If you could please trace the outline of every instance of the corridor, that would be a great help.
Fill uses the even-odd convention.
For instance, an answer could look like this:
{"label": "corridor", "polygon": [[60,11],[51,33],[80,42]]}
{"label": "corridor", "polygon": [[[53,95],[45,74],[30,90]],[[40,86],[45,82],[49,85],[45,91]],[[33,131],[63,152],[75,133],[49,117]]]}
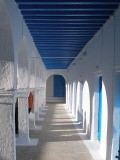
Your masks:
{"label": "corridor", "polygon": [[36,121],[37,126],[43,125],[42,126],[42,130],[40,131],[30,131],[30,137],[33,138],[39,138],[39,141],[37,146],[27,147],[17,147],[17,160],[93,160],[88,150],[80,138],[80,134],[83,134],[83,130],[78,127],[77,126],[77,130],[74,125],[72,120],[68,115],[64,104],[60,103],[62,104],[48,103],[43,112],[44,114],[40,115],[41,118],[44,118],[44,121]]}

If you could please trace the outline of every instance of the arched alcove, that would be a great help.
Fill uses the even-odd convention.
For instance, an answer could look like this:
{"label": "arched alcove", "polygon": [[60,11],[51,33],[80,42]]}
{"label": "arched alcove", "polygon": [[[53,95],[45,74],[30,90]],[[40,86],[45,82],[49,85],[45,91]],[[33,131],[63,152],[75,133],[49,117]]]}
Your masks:
{"label": "arched alcove", "polygon": [[66,88],[66,103],[68,109],[69,107],[69,97],[70,99],[69,94],[69,83],[67,83]]}
{"label": "arched alcove", "polygon": [[107,95],[106,88],[103,80],[102,83],[102,112],[101,127],[101,138],[100,147],[101,153],[104,159],[105,158],[106,158],[107,143],[107,135],[108,121],[108,106]]}
{"label": "arched alcove", "polygon": [[30,92],[28,98],[28,109],[29,113],[30,113],[33,107],[34,102],[34,98],[32,92]]}
{"label": "arched alcove", "polygon": [[18,134],[19,134],[19,130],[18,117],[18,98],[16,98],[15,107],[15,133]]}
{"label": "arched alcove", "polygon": [[83,84],[80,82],[78,82],[77,85],[77,89],[76,102],[76,120],[82,124],[83,117],[82,108],[82,98],[83,94],[82,96],[83,92]]}
{"label": "arched alcove", "polygon": [[114,83],[114,102],[113,117],[113,133],[112,148],[112,152],[111,159],[113,160],[116,158],[114,157],[119,155],[118,151],[120,148],[119,149],[120,143],[120,72],[116,72],[115,74]]}
{"label": "arched alcove", "polygon": [[64,102],[65,104],[65,80],[63,76],[62,75],[54,74],[55,75],[50,75],[52,76],[48,77],[46,84],[46,94],[47,102]]}
{"label": "arched alcove", "polygon": [[82,102],[83,116],[83,128],[89,137],[90,137],[90,97],[89,86],[87,81],[85,81],[83,88],[83,98]]}
{"label": "arched alcove", "polygon": [[71,113],[72,111],[72,85],[70,83],[69,90],[69,109]]}
{"label": "arched alcove", "polygon": [[12,35],[11,28],[9,20],[9,16],[6,5],[5,6],[5,1],[1,0],[0,3],[0,89],[9,90],[14,87],[14,56],[14,51]]}
{"label": "arched alcove", "polygon": [[21,41],[19,53],[18,58],[18,69],[17,73],[18,81],[17,86],[18,90],[20,88],[28,88],[29,82],[28,84],[29,72],[29,66],[28,66],[29,64],[28,59],[29,61],[28,57],[27,42],[26,37],[25,39],[24,35]]}
{"label": "arched alcove", "polygon": [[91,138],[92,140],[96,140],[101,141],[101,133],[102,127],[101,129],[102,117],[102,107],[103,109],[102,102],[103,93],[102,88],[102,76],[97,76],[95,77],[94,86],[94,92],[93,99],[92,114],[92,127]]}
{"label": "arched alcove", "polygon": [[75,117],[76,115],[76,84],[77,83],[73,82],[72,89],[72,112]]}

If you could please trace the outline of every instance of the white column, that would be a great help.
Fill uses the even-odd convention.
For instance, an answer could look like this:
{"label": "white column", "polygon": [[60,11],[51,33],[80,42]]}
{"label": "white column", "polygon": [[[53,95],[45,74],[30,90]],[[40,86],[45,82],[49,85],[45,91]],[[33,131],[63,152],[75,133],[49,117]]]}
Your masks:
{"label": "white column", "polygon": [[45,110],[45,95],[44,88],[40,87],[42,88],[39,90],[39,113],[42,114],[47,114],[42,112]]}
{"label": "white column", "polygon": [[15,133],[15,117],[14,100],[14,92],[12,91],[0,91],[0,159],[3,160],[16,160],[16,156]]}
{"label": "white column", "polygon": [[30,119],[29,124],[30,130],[41,130],[42,128],[42,126],[37,126],[36,123],[36,119],[37,121],[41,120],[39,116],[40,112],[39,114],[40,111],[39,106],[39,89],[38,91],[34,90],[32,91],[31,91],[33,95],[34,99],[33,103],[33,107],[29,115],[29,121]]}
{"label": "white column", "polygon": [[37,90],[35,92],[35,119],[38,120],[40,119],[39,115],[40,117],[40,110],[39,99],[42,97],[39,97],[39,92],[41,91]]}
{"label": "white column", "polygon": [[38,141],[38,139],[30,139],[29,136],[29,120],[28,105],[28,101],[29,91],[25,90],[27,91],[24,90],[22,91],[18,91],[18,113],[19,117],[18,115],[19,131],[19,137],[17,139],[17,145],[20,146],[32,146],[37,145]]}
{"label": "white column", "polygon": [[20,144],[25,144],[30,142],[29,135],[29,124],[28,109],[28,96],[29,92],[28,91],[24,92],[26,91],[21,92],[23,91],[19,92],[18,93],[18,120],[19,124],[18,122],[19,126],[19,139],[18,137],[17,142],[18,146]]}

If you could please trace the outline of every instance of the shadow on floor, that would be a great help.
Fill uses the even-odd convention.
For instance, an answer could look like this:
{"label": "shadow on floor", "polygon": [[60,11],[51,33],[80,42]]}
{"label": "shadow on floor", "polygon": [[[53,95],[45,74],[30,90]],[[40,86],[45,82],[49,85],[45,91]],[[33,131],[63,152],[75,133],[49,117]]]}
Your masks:
{"label": "shadow on floor", "polygon": [[[92,160],[92,158],[89,153],[87,149],[80,139],[80,134],[84,136],[84,138],[86,137],[84,132],[82,128],[80,128],[76,129],[69,117],[63,105],[59,105],[51,104],[47,106],[46,115],[44,115],[45,120],[42,122],[43,121],[39,121],[35,122],[39,125],[42,125],[42,130],[40,131],[34,130],[36,131],[30,131],[30,137],[33,138],[39,138],[39,141],[37,146],[31,147],[17,147],[17,160],[54,160],[52,159],[61,160],[79,160],[80,158],[80,154],[82,155],[81,160]],[[57,114],[56,112],[57,109]]]}

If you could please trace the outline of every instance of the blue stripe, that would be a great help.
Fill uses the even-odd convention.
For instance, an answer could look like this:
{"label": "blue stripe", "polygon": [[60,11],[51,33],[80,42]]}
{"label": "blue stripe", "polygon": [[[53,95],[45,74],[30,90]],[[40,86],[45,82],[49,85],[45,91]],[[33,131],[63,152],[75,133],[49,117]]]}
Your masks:
{"label": "blue stripe", "polygon": [[100,142],[101,138],[101,129],[102,115],[102,77],[99,77],[99,102],[98,115],[98,139]]}

